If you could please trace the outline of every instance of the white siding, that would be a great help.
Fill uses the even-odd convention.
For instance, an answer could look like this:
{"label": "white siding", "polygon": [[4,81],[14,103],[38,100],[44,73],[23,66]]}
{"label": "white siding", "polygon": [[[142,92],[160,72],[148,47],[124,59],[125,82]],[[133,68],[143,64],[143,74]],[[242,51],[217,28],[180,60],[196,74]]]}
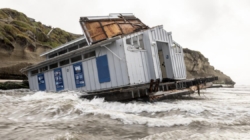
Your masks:
{"label": "white siding", "polygon": [[[148,62],[147,57],[147,51],[145,50],[139,50],[131,51],[127,49],[128,45],[126,43],[125,45],[125,51],[126,59],[128,70],[129,78],[131,86],[132,85],[137,84],[146,83],[150,81],[149,78]],[[125,39],[124,37],[123,42],[126,42],[126,38]],[[128,38],[131,38],[131,36],[128,36]]]}
{"label": "white siding", "polygon": [[[173,42],[171,33],[166,32],[163,28],[163,26],[158,26],[152,29],[151,28],[152,40],[152,41],[159,42],[164,42],[168,44],[167,46],[169,51],[168,53],[170,57],[170,61],[168,66],[167,77],[167,78],[176,79],[186,79],[186,69],[184,60],[184,56],[183,51],[181,46],[179,46],[181,51],[180,53],[176,53],[176,47],[172,47]],[[152,49],[152,54],[157,56],[157,58],[159,58],[158,53],[157,47],[154,47],[153,51]],[[154,62],[155,63],[159,66],[160,66],[158,62],[159,62],[159,59],[156,59]],[[160,67],[157,67],[156,71],[161,71]],[[163,52],[164,54],[164,50],[163,48]],[[153,58],[154,60],[154,57]]]}
{"label": "white siding", "polygon": [[29,84],[31,90],[39,90],[38,84],[37,75],[30,75],[29,82],[30,86]]}
{"label": "white siding", "polygon": [[[186,69],[184,61],[183,51],[180,46],[182,52],[176,53],[176,48],[170,45],[174,43],[172,39],[171,33],[166,32],[163,28],[163,26],[158,26],[151,29],[145,31],[132,34],[117,40],[110,44],[106,45],[107,48],[101,46],[95,49],[96,53],[96,57],[107,55],[110,76],[111,82],[99,83],[98,72],[96,62],[96,58],[91,58],[81,61],[84,73],[85,87],[76,88],[73,68],[72,64],[62,67],[64,86],[64,90],[74,90],[93,91],[106,89],[119,87],[124,86],[150,82],[150,79],[155,79],[162,78],[162,75],[158,53],[158,49],[157,42],[161,42],[165,43],[164,48],[162,48],[165,57],[169,53],[170,59],[166,61],[167,69],[167,74],[168,78],[179,79],[186,79]],[[140,50],[132,51],[127,49],[126,38],[130,38],[139,35],[143,33],[143,41],[145,50]],[[44,71],[44,73],[46,84],[46,89],[49,91],[56,91],[54,77],[54,70]],[[29,82],[31,90],[39,90],[38,86],[37,75],[31,76],[29,72]]]}

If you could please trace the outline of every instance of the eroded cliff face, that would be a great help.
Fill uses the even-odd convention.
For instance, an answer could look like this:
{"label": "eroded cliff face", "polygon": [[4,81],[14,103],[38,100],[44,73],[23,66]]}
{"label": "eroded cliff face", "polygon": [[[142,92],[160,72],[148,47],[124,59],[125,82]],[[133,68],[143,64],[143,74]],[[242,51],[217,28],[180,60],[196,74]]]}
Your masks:
{"label": "eroded cliff face", "polygon": [[183,49],[185,56],[184,58],[185,60],[187,74],[187,78],[205,77],[208,76],[218,76],[219,80],[213,83],[224,84],[235,84],[235,83],[231,78],[220,71],[215,69],[214,66],[210,65],[208,58],[207,58],[202,54],[199,52],[185,48]]}
{"label": "eroded cliff face", "polygon": [[[28,17],[22,13],[12,9],[5,8],[0,10],[0,78],[9,78],[13,79],[16,75],[22,75],[19,71],[21,67],[22,68],[32,64],[38,63],[44,60],[45,58],[38,56],[44,52],[67,42],[75,39],[81,36],[79,35],[73,34],[65,31],[58,28],[53,28],[53,31],[49,34],[52,29],[52,27],[44,25],[40,22],[37,22],[33,19]],[[19,79],[18,76],[15,78]]]}

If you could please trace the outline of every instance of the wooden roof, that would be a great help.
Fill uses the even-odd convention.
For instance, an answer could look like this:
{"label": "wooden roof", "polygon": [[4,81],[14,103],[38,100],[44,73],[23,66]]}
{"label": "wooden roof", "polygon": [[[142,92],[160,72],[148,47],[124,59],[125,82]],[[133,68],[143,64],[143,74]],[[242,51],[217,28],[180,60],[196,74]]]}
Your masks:
{"label": "wooden roof", "polygon": [[109,16],[91,17],[81,17],[80,19],[80,23],[84,32],[85,35],[90,45],[100,41],[105,40],[109,38],[112,38],[119,35],[125,35],[136,32],[146,29],[150,28],[147,26],[132,14],[110,14]]}

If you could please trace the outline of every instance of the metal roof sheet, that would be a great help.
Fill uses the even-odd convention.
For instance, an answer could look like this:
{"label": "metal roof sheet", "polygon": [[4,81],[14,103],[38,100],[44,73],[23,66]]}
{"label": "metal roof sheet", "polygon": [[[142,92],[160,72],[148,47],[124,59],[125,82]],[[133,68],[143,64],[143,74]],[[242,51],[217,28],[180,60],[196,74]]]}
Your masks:
{"label": "metal roof sheet", "polygon": [[73,40],[61,45],[60,46],[46,52],[41,54],[40,56],[44,56],[57,51],[66,47],[77,42],[81,41],[85,39],[85,36],[82,36],[78,38],[74,40]]}

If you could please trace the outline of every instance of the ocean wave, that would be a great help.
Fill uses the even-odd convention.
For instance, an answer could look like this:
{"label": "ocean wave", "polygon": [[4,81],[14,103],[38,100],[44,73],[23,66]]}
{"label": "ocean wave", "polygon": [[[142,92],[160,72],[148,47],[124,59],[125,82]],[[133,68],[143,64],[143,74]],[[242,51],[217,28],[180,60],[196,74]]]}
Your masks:
{"label": "ocean wave", "polygon": [[[68,91],[66,92],[57,93],[47,92],[38,92],[15,98],[16,101],[14,107],[11,101],[14,97],[13,96],[3,95],[1,96],[9,100],[0,109],[0,115],[4,116],[10,120],[16,121],[39,122],[47,122],[65,120],[72,120],[83,117],[88,117],[91,115],[98,117],[103,116],[107,116],[111,119],[120,121],[122,123],[126,124],[145,125],[149,127],[168,127],[175,126],[198,125],[212,126],[227,125],[249,125],[250,123],[248,119],[249,115],[249,108],[244,108],[235,106],[231,106],[223,104],[211,104],[211,102],[197,101],[186,101],[164,102],[149,103],[141,102],[131,102],[127,103],[115,102],[105,102],[103,98],[98,98],[91,100],[79,99],[79,93],[74,91]],[[176,111],[182,112],[178,113],[167,114],[167,112]],[[153,115],[156,113],[164,114],[162,115]],[[207,116],[206,112],[209,112],[210,116]],[[238,115],[239,111],[242,116]],[[224,119],[228,117],[228,120]],[[142,113],[146,112],[146,114]]]}
{"label": "ocean wave", "polygon": [[207,131],[202,133],[198,133],[194,131],[180,130],[174,130],[176,131],[171,131],[167,132],[159,133],[147,136],[138,140],[158,140],[175,139],[190,140],[190,139],[194,140],[207,139],[214,139],[227,140],[244,139],[250,139],[250,137],[247,132],[238,132],[226,131],[222,131],[222,132],[217,130],[215,131]]}

